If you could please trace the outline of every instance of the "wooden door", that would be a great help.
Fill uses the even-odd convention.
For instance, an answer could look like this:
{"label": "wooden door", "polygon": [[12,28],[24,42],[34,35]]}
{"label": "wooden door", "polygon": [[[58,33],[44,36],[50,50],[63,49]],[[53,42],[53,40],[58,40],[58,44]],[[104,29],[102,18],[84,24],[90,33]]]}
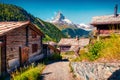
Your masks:
{"label": "wooden door", "polygon": [[21,48],[20,46],[19,50],[20,49],[19,53],[20,59],[20,66],[22,66],[28,62],[29,55],[28,57],[29,52],[29,48],[27,47]]}

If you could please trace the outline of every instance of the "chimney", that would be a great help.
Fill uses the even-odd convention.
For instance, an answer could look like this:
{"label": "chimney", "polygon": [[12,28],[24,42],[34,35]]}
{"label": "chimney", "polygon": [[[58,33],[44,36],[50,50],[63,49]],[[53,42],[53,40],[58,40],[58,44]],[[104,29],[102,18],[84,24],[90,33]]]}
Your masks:
{"label": "chimney", "polygon": [[76,40],[79,40],[79,38],[80,37],[76,36]]}
{"label": "chimney", "polygon": [[116,3],[114,10],[114,16],[117,17],[119,15],[117,13],[118,9],[118,5]]}

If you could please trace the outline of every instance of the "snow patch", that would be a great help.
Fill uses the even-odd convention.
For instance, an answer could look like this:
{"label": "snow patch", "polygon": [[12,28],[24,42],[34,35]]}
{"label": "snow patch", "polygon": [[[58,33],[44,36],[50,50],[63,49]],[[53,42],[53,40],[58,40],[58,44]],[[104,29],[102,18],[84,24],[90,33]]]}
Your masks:
{"label": "snow patch", "polygon": [[73,24],[72,23],[69,19],[66,19],[62,20],[69,24]]}

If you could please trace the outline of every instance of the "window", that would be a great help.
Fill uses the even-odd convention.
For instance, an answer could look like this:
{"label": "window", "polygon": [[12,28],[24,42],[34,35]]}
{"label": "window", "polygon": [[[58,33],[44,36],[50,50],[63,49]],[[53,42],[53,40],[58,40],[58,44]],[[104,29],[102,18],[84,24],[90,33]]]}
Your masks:
{"label": "window", "polygon": [[32,38],[36,38],[37,37],[37,33],[34,31],[32,31]]}
{"label": "window", "polygon": [[38,44],[32,44],[32,53],[37,52],[38,48]]}

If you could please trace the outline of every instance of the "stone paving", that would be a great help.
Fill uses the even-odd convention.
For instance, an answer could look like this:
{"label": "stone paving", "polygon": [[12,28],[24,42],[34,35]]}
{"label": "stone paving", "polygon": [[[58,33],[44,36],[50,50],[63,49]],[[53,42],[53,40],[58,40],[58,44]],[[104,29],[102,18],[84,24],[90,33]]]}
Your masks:
{"label": "stone paving", "polygon": [[41,80],[75,80],[72,75],[72,73],[70,73],[69,62],[67,61],[58,61],[60,62],[55,62],[48,65],[46,67],[43,71],[41,78]]}

